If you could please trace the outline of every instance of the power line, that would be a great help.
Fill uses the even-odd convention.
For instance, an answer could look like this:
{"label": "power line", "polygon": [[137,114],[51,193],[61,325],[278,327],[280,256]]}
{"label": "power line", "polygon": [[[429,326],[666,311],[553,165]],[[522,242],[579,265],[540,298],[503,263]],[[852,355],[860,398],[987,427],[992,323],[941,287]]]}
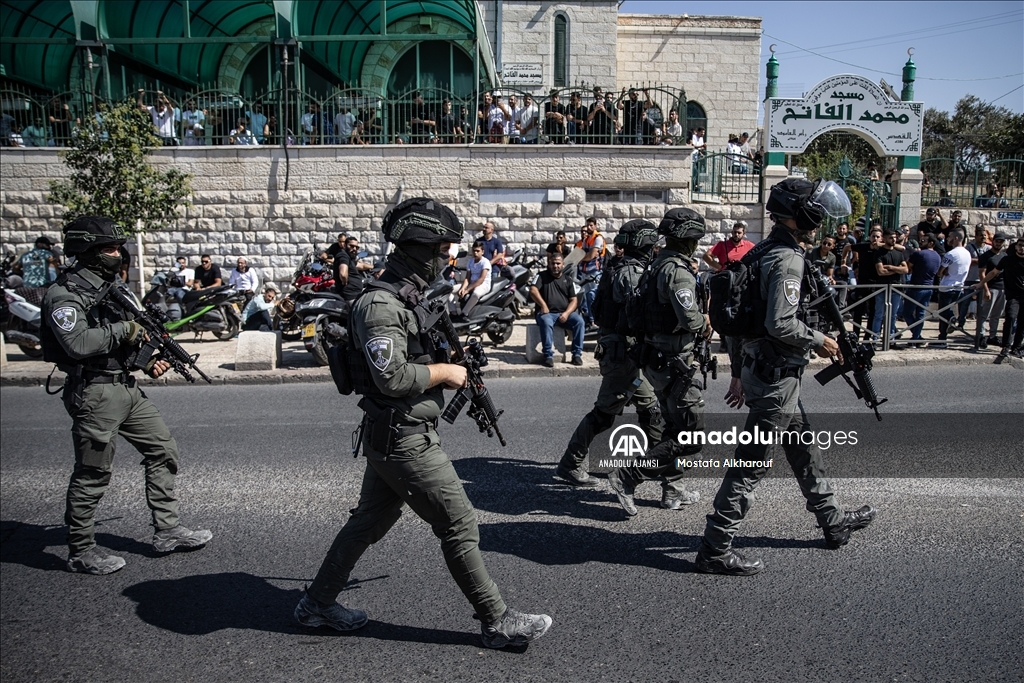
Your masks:
{"label": "power line", "polygon": [[[830,61],[832,61],[861,70],[899,77],[903,77],[900,73],[885,71],[862,66],[834,58],[797,45],[793,43],[771,35],[765,32],[764,35],[776,41],[786,44],[803,51]],[[957,79],[947,78],[940,78],[918,77],[917,80],[960,82],[970,82],[994,80],[999,80],[1024,75],[1023,72],[996,77]]]}
{"label": "power line", "polygon": [[1023,85],[1018,86],[1012,90],[994,99],[989,103],[993,103],[1023,88],[1024,88],[1024,83]]}
{"label": "power line", "polygon": [[[930,37],[922,35],[937,30],[949,29],[949,24],[944,24],[931,27],[862,39],[840,43],[832,43],[828,45],[812,47],[811,50],[823,50],[830,47],[837,47],[893,38],[918,36]],[[969,20],[961,22],[957,27],[1000,19],[1005,19],[1012,16],[1024,14],[1024,12],[1019,11],[1007,12]],[[802,50],[777,53],[781,55],[788,55]],[[966,30],[977,30],[977,28],[989,28],[988,24],[984,27],[977,27]],[[1000,21],[992,26],[1005,24],[1007,21]]]}

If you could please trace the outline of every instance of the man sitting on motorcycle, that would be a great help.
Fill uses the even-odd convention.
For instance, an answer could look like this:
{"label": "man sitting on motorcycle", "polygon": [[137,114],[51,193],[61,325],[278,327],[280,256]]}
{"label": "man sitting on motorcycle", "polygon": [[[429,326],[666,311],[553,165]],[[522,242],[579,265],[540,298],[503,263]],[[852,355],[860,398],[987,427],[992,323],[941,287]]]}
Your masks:
{"label": "man sitting on motorcycle", "polygon": [[472,310],[482,297],[486,296],[491,291],[491,276],[492,270],[490,262],[484,258],[484,244],[478,240],[472,246],[472,258],[467,262],[466,271],[466,276],[457,292],[457,296],[461,304],[461,314],[468,317]]}

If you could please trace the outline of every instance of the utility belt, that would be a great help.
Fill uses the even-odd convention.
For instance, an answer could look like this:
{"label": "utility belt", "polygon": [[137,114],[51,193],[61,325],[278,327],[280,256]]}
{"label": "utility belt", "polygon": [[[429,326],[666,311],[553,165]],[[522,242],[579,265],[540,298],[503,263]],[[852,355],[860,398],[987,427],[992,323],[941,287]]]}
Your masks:
{"label": "utility belt", "polygon": [[687,362],[683,354],[668,355],[648,343],[640,342],[633,348],[637,350],[636,358],[639,366],[643,369],[649,369],[655,372],[669,370],[673,377],[670,393],[681,396],[691,387],[695,386],[699,391],[704,389],[703,383],[697,375],[699,368]]}
{"label": "utility belt", "polygon": [[800,378],[804,370],[804,366],[794,366],[786,364],[782,365],[773,365],[759,361],[747,355],[743,362],[743,366],[750,369],[758,377],[766,383],[773,384],[790,377]]}
{"label": "utility belt", "polygon": [[82,379],[85,385],[96,384],[124,384],[130,387],[135,386],[136,381],[134,376],[129,372],[125,371],[117,374],[96,373],[83,370]]}
{"label": "utility belt", "polygon": [[55,366],[55,370],[60,369],[67,374],[64,382],[59,389],[50,390],[50,382],[53,375],[53,370],[46,380],[45,391],[51,395],[62,393],[62,399],[67,410],[72,414],[81,408],[84,403],[84,388],[92,384],[123,384],[130,388],[134,387],[136,383],[135,378],[127,371],[115,374],[102,373],[86,369],[79,364],[70,368]]}
{"label": "utility belt", "polygon": [[621,335],[611,336],[615,333],[608,333],[608,335],[603,335],[597,344],[594,355],[595,359],[599,361],[606,358],[615,363],[620,363],[625,361],[627,357],[633,358],[633,350],[636,345],[630,343],[631,339]]}
{"label": "utility belt", "polygon": [[357,405],[364,411],[364,418],[353,434],[353,456],[358,457],[363,434],[368,434],[370,448],[386,455],[391,455],[394,451],[394,444],[399,439],[418,434],[425,434],[436,429],[438,422],[437,418],[429,421],[415,423],[401,420],[394,408],[382,408],[367,397],[363,397]]}

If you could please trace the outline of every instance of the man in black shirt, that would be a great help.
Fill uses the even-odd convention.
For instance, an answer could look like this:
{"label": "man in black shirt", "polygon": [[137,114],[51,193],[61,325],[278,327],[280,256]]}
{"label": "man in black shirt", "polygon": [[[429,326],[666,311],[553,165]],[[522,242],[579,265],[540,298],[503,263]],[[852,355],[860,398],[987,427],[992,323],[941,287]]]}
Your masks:
{"label": "man in black shirt", "polygon": [[530,296],[536,305],[536,321],[540,331],[544,359],[543,364],[547,367],[554,367],[553,350],[553,327],[557,326],[571,330],[573,335],[572,352],[572,365],[582,365],[582,358],[585,324],[583,318],[576,310],[579,300],[578,292],[575,284],[571,278],[562,276],[563,266],[563,259],[560,253],[549,253],[548,258],[548,269],[536,276],[530,287]]}
{"label": "man in black shirt", "polygon": [[558,90],[551,90],[550,95],[550,101],[544,105],[544,131],[551,143],[562,144],[566,143],[566,117],[567,119],[566,107],[560,103],[560,98]]}
{"label": "man in black shirt", "polygon": [[438,133],[441,144],[456,144],[456,130],[459,126],[457,119],[452,110],[452,105],[451,100],[445,99],[442,104],[442,112],[438,122]]}
{"label": "man in black shirt", "polygon": [[411,108],[410,127],[412,133],[410,142],[413,144],[424,144],[429,143],[432,130],[435,126],[434,114],[425,104],[421,93],[417,92],[413,94],[414,102]]}
{"label": "man in black shirt", "polygon": [[644,88],[645,100],[641,102],[638,98],[638,91],[634,88],[630,88],[628,92],[628,99],[624,99],[627,92],[623,91],[616,106],[623,111],[622,144],[635,145],[642,144],[641,137],[641,122],[643,118],[643,114],[652,103],[648,91]]}
{"label": "man in black shirt", "polygon": [[[1001,270],[994,278],[985,283],[981,300],[981,305],[977,320],[976,343],[979,349],[984,349],[990,345],[995,345],[1000,342],[997,336],[998,322],[1002,316],[1005,306],[1005,295],[1003,281],[1003,274]],[[983,278],[989,270],[997,269],[1006,254],[1003,250],[1008,235],[1000,232],[995,234],[992,241],[991,249],[980,256],[978,261],[979,281]]]}
{"label": "man in black shirt", "polygon": [[[880,249],[875,252],[875,266],[876,274],[875,283],[880,285],[887,284],[896,284],[902,282],[902,277],[909,272],[904,256],[903,251],[895,249],[897,233],[893,228],[887,228],[883,234],[883,243]],[[877,293],[874,298],[875,303],[871,326],[872,335],[876,336],[880,334],[882,321],[886,311],[886,293],[884,289]],[[899,295],[894,289],[890,295],[889,320],[890,334],[895,334],[896,305]]]}
{"label": "man in black shirt", "polygon": [[[854,263],[857,268],[856,275],[858,285],[873,285],[877,276],[876,261],[876,251],[880,248],[882,239],[881,226],[872,226],[868,242],[860,242],[847,248],[845,254],[852,253],[854,257]],[[850,299],[858,303],[850,310],[853,316],[854,328],[858,333],[864,329],[866,339],[871,339],[870,332],[861,325],[865,314],[869,323],[874,319],[874,297],[869,288],[851,289]]]}
{"label": "man in black shirt", "polygon": [[614,122],[613,113],[606,106],[603,92],[600,87],[594,87],[595,102],[590,106],[588,116],[588,141],[592,144],[611,144],[611,137],[614,131]]}
{"label": "man in black shirt", "polygon": [[569,131],[570,141],[575,144],[582,144],[588,141],[586,133],[588,114],[588,109],[582,105],[581,95],[578,91],[570,94],[570,104],[567,110],[567,116]]}
{"label": "man in black shirt", "polygon": [[195,271],[195,278],[193,282],[193,289],[198,290],[214,287],[222,286],[222,276],[219,266],[213,263],[210,254],[203,254],[201,257],[201,266]]}
{"label": "man in black shirt", "polygon": [[372,265],[359,261],[359,245],[357,237],[351,236],[346,239],[345,250],[335,258],[334,267],[334,291],[339,294],[347,301],[352,302],[361,294],[367,277],[368,271],[372,269]]}
{"label": "man in black shirt", "polygon": [[[1024,343],[1024,325],[1020,320],[1020,311],[1024,303],[1024,236],[1017,238],[1011,251],[995,266],[990,269],[977,285],[973,285],[977,289],[983,289],[1002,272],[1006,303],[1002,339],[1002,348],[995,360],[996,365],[1002,362],[1010,354],[1022,359],[1022,343]],[[1016,331],[1013,335],[1013,345],[1010,344],[1011,333],[1016,323]]]}
{"label": "man in black shirt", "polygon": [[328,257],[332,260],[336,259],[336,258],[339,253],[344,251],[345,247],[346,233],[340,233],[337,237],[337,241],[326,250]]}

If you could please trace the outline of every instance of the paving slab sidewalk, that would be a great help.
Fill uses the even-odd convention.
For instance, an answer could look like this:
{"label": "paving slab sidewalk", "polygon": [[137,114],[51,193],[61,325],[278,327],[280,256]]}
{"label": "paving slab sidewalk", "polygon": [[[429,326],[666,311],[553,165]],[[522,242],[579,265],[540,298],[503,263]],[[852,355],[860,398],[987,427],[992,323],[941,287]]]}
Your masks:
{"label": "paving slab sidewalk", "polygon": [[[213,384],[276,384],[332,381],[328,368],[317,366],[313,358],[300,341],[284,342],[281,365],[278,369],[267,371],[234,371],[236,340],[218,341],[212,339],[194,340],[190,334],[184,334],[177,339],[190,354],[199,354],[198,367],[211,377]],[[484,376],[490,378],[581,376],[599,377],[598,363],[592,356],[597,341],[587,339],[585,344],[582,367],[556,360],[554,369],[527,363],[525,359],[526,326],[533,321],[521,320],[516,322],[511,338],[497,348],[486,338],[484,344],[489,362]],[[962,342],[951,341],[951,349],[903,349],[877,353],[874,361],[876,367],[944,365],[980,365],[993,363],[998,349],[974,352],[964,337]],[[16,345],[8,343],[6,349],[8,362],[0,377],[0,386],[38,386],[43,384],[53,368],[51,364],[25,356]],[[185,384],[186,380],[172,371],[155,380],[136,373],[142,385]],[[721,352],[718,356],[720,369],[719,381],[727,379],[729,358]],[[1024,360],[1009,358],[1003,363],[1007,368],[1024,369]],[[811,362],[811,370],[825,366],[829,361],[815,358]],[[61,386],[63,373],[54,372],[51,387]],[[718,343],[716,339],[713,344],[717,350]]]}

